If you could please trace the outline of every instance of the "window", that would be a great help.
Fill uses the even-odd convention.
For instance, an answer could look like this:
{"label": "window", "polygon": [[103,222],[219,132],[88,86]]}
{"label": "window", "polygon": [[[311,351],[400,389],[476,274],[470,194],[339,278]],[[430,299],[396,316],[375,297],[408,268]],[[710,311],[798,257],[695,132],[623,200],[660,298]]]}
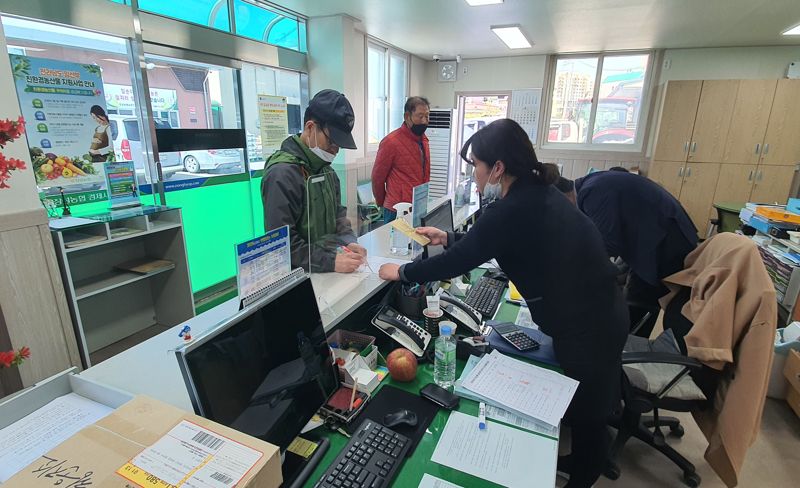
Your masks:
{"label": "window", "polygon": [[550,81],[551,92],[550,115],[546,143],[579,149],[596,149],[613,150],[612,144],[621,146],[628,150],[642,147],[642,133],[640,123],[645,106],[645,97],[648,90],[651,55],[647,53],[613,55],[605,54],[590,56],[564,56],[556,59],[552,77]]}
{"label": "window", "polygon": [[371,150],[376,150],[379,143],[390,131],[400,126],[403,119],[403,108],[408,95],[408,71],[409,59],[408,55],[387,47],[369,42],[367,52],[368,90],[367,112],[368,120],[368,143]]}
{"label": "window", "polygon": [[[510,94],[504,94],[461,94],[458,98],[459,119],[461,124],[457,148],[458,152],[463,145],[475,132],[496,120],[507,117]],[[471,174],[471,167],[459,157],[459,182]]]}
{"label": "window", "polygon": [[302,52],[306,52],[305,27],[305,21],[287,12],[283,12],[276,9],[261,5],[258,0],[234,0],[234,9],[236,25],[236,34],[248,38]]}
{"label": "window", "polygon": [[190,0],[174,1],[152,0],[139,0],[139,9],[168,17],[224,31],[230,33],[230,25],[227,0]]}

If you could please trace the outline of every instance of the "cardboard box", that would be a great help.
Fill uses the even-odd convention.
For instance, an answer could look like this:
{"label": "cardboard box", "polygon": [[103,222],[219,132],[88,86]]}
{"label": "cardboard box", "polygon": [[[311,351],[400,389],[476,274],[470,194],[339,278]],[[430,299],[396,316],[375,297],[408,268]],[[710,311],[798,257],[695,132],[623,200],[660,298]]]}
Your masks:
{"label": "cardboard box", "polygon": [[25,468],[3,484],[3,488],[31,488],[59,486],[73,488],[124,488],[142,486],[157,488],[187,487],[224,488],[236,487],[259,488],[277,488],[282,482],[279,448],[263,441],[151,398],[139,395],[96,423],[80,431]]}

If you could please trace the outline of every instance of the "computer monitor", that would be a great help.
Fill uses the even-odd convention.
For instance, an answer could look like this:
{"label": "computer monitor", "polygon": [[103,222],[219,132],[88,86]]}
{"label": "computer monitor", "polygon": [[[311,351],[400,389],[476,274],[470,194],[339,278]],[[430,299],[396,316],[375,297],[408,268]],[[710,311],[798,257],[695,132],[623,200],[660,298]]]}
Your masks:
{"label": "computer monitor", "polygon": [[276,445],[284,451],[315,413],[338,387],[339,382],[324,330],[310,277],[298,275],[284,288],[243,310],[220,325],[207,335],[196,338],[195,342],[177,351],[178,361],[197,414]]}
{"label": "computer monitor", "polygon": [[[449,199],[429,212],[421,218],[421,226],[435,227],[446,232],[454,232],[453,214],[451,202]],[[429,245],[424,247],[423,258],[426,259],[435,256],[445,251],[442,245]]]}

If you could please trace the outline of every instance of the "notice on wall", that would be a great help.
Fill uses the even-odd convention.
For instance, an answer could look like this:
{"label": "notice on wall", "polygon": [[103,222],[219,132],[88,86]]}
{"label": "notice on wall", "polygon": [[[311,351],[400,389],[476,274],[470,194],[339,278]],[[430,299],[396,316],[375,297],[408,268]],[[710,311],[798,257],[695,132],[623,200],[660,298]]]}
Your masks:
{"label": "notice on wall", "polygon": [[138,194],[136,187],[136,176],[133,161],[123,161],[121,162],[109,162],[105,164],[105,171],[108,197],[111,208],[117,208],[140,205]]}
{"label": "notice on wall", "polygon": [[511,97],[511,105],[509,111],[509,118],[517,122],[527,133],[531,141],[535,144],[537,139],[541,100],[542,88],[535,89],[513,90]]}
{"label": "notice on wall", "polygon": [[268,232],[264,236],[246,241],[236,246],[237,264],[237,281],[240,300],[246,300],[257,295],[265,290],[273,283],[290,274],[291,270],[291,260],[289,230],[288,225]]}
{"label": "notice on wall", "polygon": [[262,151],[265,159],[274,152],[278,150],[283,142],[289,135],[288,128],[288,114],[287,101],[286,97],[258,94],[258,108],[260,127]]}
{"label": "notice on wall", "polygon": [[37,183],[41,187],[46,187],[94,184],[104,182],[103,163],[114,160],[113,136],[106,109],[100,66],[15,55],[10,55],[11,66],[21,110],[26,122],[29,147]]}

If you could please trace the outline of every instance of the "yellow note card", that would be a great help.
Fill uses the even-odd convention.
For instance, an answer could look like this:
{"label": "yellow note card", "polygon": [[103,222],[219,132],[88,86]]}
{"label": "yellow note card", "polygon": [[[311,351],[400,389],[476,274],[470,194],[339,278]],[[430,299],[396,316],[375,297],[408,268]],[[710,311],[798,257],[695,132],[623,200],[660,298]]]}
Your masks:
{"label": "yellow note card", "polygon": [[392,226],[407,236],[411,239],[423,246],[427,246],[430,242],[430,239],[422,235],[416,233],[414,228],[410,226],[407,221],[401,218],[398,218],[391,222]]}
{"label": "yellow note card", "polygon": [[304,458],[307,459],[314,453],[318,446],[316,443],[307,440],[300,437],[296,437],[288,447],[287,450]]}

